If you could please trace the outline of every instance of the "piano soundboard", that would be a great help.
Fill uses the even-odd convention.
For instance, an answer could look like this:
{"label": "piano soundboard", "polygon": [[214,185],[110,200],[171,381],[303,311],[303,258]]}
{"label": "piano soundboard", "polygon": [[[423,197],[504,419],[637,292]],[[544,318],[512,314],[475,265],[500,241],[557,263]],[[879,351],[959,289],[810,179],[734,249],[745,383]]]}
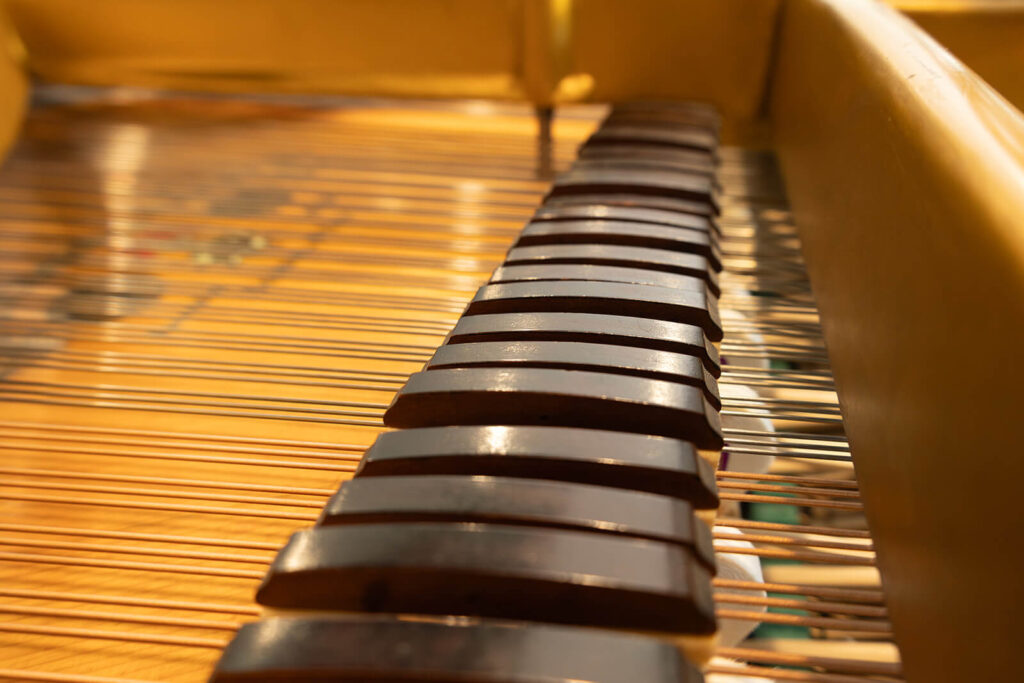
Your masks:
{"label": "piano soundboard", "polygon": [[832,683],[902,680],[815,305],[771,152],[717,146],[714,118],[701,107],[566,108],[553,128],[554,184],[536,177],[535,123],[528,107],[474,103],[419,103],[353,99],[200,97],[143,91],[46,87],[38,89],[21,138],[0,171],[1,355],[0,373],[0,680],[113,683],[272,680],[412,680],[410,671],[432,671],[432,680],[789,681]]}

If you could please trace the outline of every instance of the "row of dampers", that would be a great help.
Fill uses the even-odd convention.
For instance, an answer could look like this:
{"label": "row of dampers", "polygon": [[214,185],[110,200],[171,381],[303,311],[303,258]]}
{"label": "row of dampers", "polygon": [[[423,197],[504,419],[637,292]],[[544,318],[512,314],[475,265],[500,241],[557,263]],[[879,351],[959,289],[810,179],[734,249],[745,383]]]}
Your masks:
{"label": "row of dampers", "polygon": [[212,681],[328,680],[463,681],[700,681],[699,663],[710,657],[716,625],[711,585],[715,562],[709,527],[718,503],[713,464],[721,447],[718,341],[723,337],[717,309],[719,250],[714,175],[717,128],[712,114],[701,107],[618,108],[584,146],[576,165],[558,181],[489,283],[479,290],[455,328],[422,372],[412,375],[385,415],[385,423],[401,430],[381,435],[364,457],[356,474],[328,503],[316,527],[296,533],[274,562],[257,595],[266,618],[242,628],[221,659]]}

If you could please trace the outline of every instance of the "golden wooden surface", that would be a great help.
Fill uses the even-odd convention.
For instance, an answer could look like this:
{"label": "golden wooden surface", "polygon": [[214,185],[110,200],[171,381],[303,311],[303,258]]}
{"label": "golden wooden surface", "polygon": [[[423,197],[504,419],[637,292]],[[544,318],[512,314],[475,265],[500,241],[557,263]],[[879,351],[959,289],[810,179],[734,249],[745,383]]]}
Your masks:
{"label": "golden wooden surface", "polygon": [[1024,60],[1024,3],[1020,0],[892,0],[892,4],[912,19],[957,57],[996,89],[1019,109],[1024,109],[1024,69],[1020,68]]}
{"label": "golden wooden surface", "polygon": [[634,0],[628,3],[602,0],[373,0],[222,0],[212,3],[201,0],[92,0],[3,0],[26,47],[30,72],[48,82],[235,92],[312,92],[404,97],[468,97],[527,101],[542,106],[583,101],[603,102],[636,99],[692,99],[715,103],[725,118],[725,140],[744,141],[765,133],[759,126],[768,79],[779,0]]}
{"label": "golden wooden surface", "polygon": [[582,0],[573,4],[572,73],[585,73],[593,77],[594,87],[587,97],[592,101],[626,101],[638,99],[680,100],[689,99],[711,102],[721,111],[724,121],[723,139],[743,143],[757,136],[756,122],[763,117],[762,104],[768,88],[776,20],[780,4],[777,0],[668,1],[664,0]]}
{"label": "golden wooden surface", "polygon": [[0,103],[0,159],[4,156],[17,135],[25,109],[29,86],[23,62],[25,57],[23,47],[16,37],[5,12],[0,6]]}
{"label": "golden wooden surface", "polygon": [[1024,117],[893,10],[876,3],[798,0],[787,4],[772,113],[779,133],[780,156],[823,322],[893,621],[910,681],[1006,681],[1019,679],[1019,662],[1010,643],[1016,630],[1017,607],[1024,599],[1017,488],[1023,475],[1018,430],[1024,332]]}
{"label": "golden wooden surface", "polygon": [[[66,0],[27,2],[4,0],[15,25],[27,45],[30,69],[44,81],[242,92],[270,91],[381,94],[393,96],[523,98],[528,94],[524,76],[524,43],[539,26],[528,21],[524,0],[477,3],[473,0],[397,0],[336,2],[332,0],[228,0],[212,3],[199,0],[148,1],[100,0],[88,3]],[[529,0],[532,5],[547,0]]]}

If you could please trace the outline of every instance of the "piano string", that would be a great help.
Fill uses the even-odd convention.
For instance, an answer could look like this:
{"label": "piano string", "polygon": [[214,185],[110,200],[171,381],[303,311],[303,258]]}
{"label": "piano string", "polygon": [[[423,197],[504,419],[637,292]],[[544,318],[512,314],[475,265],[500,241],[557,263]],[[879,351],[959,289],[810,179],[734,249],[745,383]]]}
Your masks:
{"label": "piano string", "polygon": [[[425,362],[536,207],[547,185],[533,178],[533,121],[524,107],[394,104],[353,100],[254,101],[62,90],[49,89],[0,175],[0,232],[6,276],[0,287],[5,303],[0,509],[0,629],[7,644],[0,678],[46,681],[202,681],[236,626],[257,616],[252,592],[290,531],[310,524],[378,432],[391,395]],[[741,529],[754,548],[728,549],[764,559],[764,583],[717,580],[719,617],[795,627],[812,638],[764,638],[720,650],[710,672],[770,675],[780,681],[898,680],[898,666],[812,296],[801,263],[799,245],[770,156],[725,148],[720,176],[724,188],[722,308],[740,314],[725,318],[723,386],[754,388],[760,396],[724,395],[722,416],[748,419],[725,433],[729,458],[774,459],[770,473],[721,471],[718,482],[728,511],[719,523]],[[600,114],[582,107],[559,118],[554,129],[555,168],[564,169]],[[740,503],[781,509],[799,520],[755,521],[735,515]],[[769,596],[721,592],[729,589],[768,590]]]}

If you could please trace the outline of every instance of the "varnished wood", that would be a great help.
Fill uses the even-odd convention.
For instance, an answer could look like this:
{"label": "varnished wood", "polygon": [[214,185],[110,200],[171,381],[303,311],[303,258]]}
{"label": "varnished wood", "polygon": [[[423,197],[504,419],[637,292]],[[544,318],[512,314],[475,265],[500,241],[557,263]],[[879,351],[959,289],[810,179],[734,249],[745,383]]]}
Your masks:
{"label": "varnished wood", "polygon": [[689,442],[659,437],[596,429],[580,429],[528,426],[458,426],[399,430],[381,434],[360,462],[356,477],[454,474],[500,476],[589,484],[676,497],[687,501],[696,508],[706,510],[718,508],[718,499],[712,469]]}
{"label": "varnished wood", "polygon": [[285,675],[289,680],[328,679],[336,681],[417,681],[428,675],[431,681],[468,683],[548,681],[564,683],[587,680],[627,683],[639,676],[653,683],[698,683],[703,677],[669,643],[649,637],[577,628],[515,623],[446,623],[442,621],[402,621],[385,616],[277,618],[246,626],[226,651],[212,683],[265,680]]}
{"label": "varnished wood", "polygon": [[256,595],[262,606],[278,609],[432,615],[457,615],[658,632],[664,635],[708,635],[716,630],[710,575],[691,548],[668,543],[580,531],[485,523],[409,522],[320,526],[295,533],[275,559]]}
{"label": "varnished wood", "polygon": [[361,477],[345,482],[325,505],[317,524],[327,526],[374,523],[411,522],[451,522],[497,524],[583,531],[620,537],[646,539],[680,545],[692,550],[697,560],[714,573],[715,564],[710,531],[693,516],[694,505],[679,498],[598,486],[522,478],[461,475]]}
{"label": "varnished wood", "polygon": [[[1015,606],[1024,602],[1021,568],[1024,564],[1016,504],[1023,463],[1017,454],[1024,321],[1024,117],[898,13],[880,4],[803,0],[787,4],[772,112],[778,126],[781,159],[823,315],[824,329],[876,544],[897,639],[904,647],[907,678],[920,681],[1013,680],[1020,670],[1016,648],[1009,645],[1018,622]],[[942,370],[963,339],[984,340],[984,350],[964,371],[950,374]],[[879,235],[887,235],[887,251],[867,254]],[[967,467],[959,468],[964,453],[973,454]],[[805,87],[810,81],[823,84],[812,93]]]}

